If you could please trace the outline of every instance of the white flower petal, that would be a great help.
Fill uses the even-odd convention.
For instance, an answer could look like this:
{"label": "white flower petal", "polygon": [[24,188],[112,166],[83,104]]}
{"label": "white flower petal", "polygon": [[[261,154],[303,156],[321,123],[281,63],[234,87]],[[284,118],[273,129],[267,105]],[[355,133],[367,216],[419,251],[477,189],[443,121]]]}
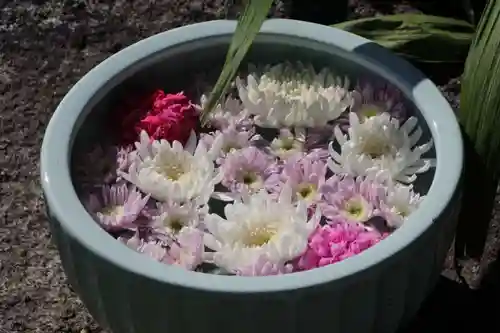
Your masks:
{"label": "white flower petal", "polygon": [[327,84],[325,77],[329,71],[325,69],[317,74],[310,64],[306,66],[300,63],[292,65],[288,63],[274,66],[265,70],[262,76],[256,73],[248,75],[246,84],[240,79],[236,79],[240,99],[248,111],[255,116],[255,122],[264,127],[310,127],[323,126],[329,121],[335,119],[352,104],[352,99],[347,87],[348,80],[331,80]]}
{"label": "white flower petal", "polygon": [[237,272],[257,264],[264,255],[274,264],[284,263],[295,258],[303,253],[307,247],[308,239],[317,222],[315,218],[308,220],[306,206],[295,207],[283,193],[283,200],[276,201],[264,190],[247,197],[244,201],[235,201],[225,207],[226,220],[212,213],[206,220],[207,231],[213,236],[207,236],[205,245],[215,251],[212,259],[216,265],[230,272]]}
{"label": "white flower petal", "polygon": [[[417,178],[416,174],[428,171],[433,164],[426,158],[421,157],[432,148],[433,144],[432,140],[419,146],[414,146],[421,136],[422,130],[417,127],[417,118],[413,117],[400,127],[398,120],[385,113],[367,118],[361,124],[358,117],[353,111],[349,114],[350,124],[347,138],[338,131],[335,131],[335,137],[340,146],[340,153],[333,148],[333,141],[329,146],[330,159],[328,161],[328,166],[334,173],[355,176],[376,176],[382,174],[386,180],[392,179],[405,183],[411,183]],[[413,130],[413,135],[408,135]]]}

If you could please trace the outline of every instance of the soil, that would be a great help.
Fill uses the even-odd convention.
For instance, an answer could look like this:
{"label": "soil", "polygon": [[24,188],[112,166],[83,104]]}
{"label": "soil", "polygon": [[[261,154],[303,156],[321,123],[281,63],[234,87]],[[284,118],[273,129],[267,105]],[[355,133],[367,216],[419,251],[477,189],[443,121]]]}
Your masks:
{"label": "soil", "polygon": [[[227,0],[117,0],[113,1],[85,0],[0,0],[0,287],[0,332],[103,332],[87,312],[79,299],[66,283],[56,248],[51,242],[40,189],[38,165],[39,151],[45,127],[55,107],[72,85],[95,65],[119,50],[141,39],[164,30],[194,22],[236,16],[241,6],[238,1]],[[494,301],[499,289],[498,265],[494,262],[500,243],[500,212],[493,217],[488,230],[487,242],[481,258],[460,260],[456,267],[452,250],[444,268],[442,279],[412,324],[400,333],[451,331],[455,327],[461,332],[495,324],[494,312],[498,309],[498,300]],[[300,0],[284,3],[278,0],[271,13],[271,17],[290,17],[330,24],[352,18],[400,12],[420,12],[464,18],[472,16],[460,7],[463,1],[373,1],[350,0],[346,8],[336,12],[331,21],[317,9],[305,10]],[[455,108],[459,106],[460,71],[440,82],[444,94]],[[331,0],[318,0],[326,6],[331,5]]]}

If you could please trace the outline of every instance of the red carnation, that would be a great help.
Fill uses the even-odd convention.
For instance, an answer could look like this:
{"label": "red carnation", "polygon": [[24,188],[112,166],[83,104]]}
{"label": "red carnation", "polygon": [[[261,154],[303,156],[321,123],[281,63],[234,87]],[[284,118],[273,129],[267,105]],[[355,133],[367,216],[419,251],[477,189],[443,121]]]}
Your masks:
{"label": "red carnation", "polygon": [[157,90],[149,101],[150,105],[149,110],[141,115],[136,121],[134,125],[134,129],[136,140],[142,130],[146,131],[152,140],[158,140],[163,139],[171,142],[176,141],[185,144],[192,130],[196,128],[198,121],[198,113],[196,108],[182,92],[177,94],[165,94],[162,90]]}

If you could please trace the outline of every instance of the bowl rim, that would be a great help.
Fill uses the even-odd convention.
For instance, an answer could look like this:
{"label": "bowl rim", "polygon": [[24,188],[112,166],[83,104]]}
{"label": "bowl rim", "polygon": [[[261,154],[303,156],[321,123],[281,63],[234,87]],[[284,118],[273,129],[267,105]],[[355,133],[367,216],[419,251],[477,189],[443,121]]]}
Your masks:
{"label": "bowl rim", "polygon": [[[225,36],[233,33],[236,27],[236,21],[224,20],[214,20],[185,26],[157,34],[133,44],[110,57],[95,67],[76,83],[59,104],[47,127],[41,148],[40,175],[47,206],[64,231],[99,257],[129,272],[162,282],[187,288],[214,292],[245,293],[275,292],[305,288],[351,277],[379,264],[405,248],[426,231],[445,209],[457,189],[462,170],[463,152],[461,132],[453,111],[436,86],[418,70],[404,60],[381,47],[374,46],[375,51],[367,55],[365,66],[397,81],[398,87],[408,93],[426,121],[432,135],[438,160],[433,181],[426,198],[417,211],[413,213],[397,233],[364,252],[335,264],[307,271],[275,276],[250,277],[214,275],[188,271],[177,267],[167,266],[134,251],[120,243],[110,241],[110,236],[96,224],[80,202],[73,186],[70,174],[69,159],[71,153],[72,131],[77,124],[80,113],[101,87],[123,70],[154,53],[166,48],[208,37]],[[364,38],[332,27],[288,19],[269,19],[263,25],[260,33],[287,36],[333,45],[347,52],[354,52],[374,43]]]}

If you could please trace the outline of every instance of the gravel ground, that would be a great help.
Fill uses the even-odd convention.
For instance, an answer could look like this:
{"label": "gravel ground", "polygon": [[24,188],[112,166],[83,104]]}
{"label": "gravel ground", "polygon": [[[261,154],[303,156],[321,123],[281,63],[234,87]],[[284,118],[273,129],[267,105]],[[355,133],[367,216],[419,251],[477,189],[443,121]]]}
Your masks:
{"label": "gravel ground", "polygon": [[[61,0],[0,0],[0,253],[0,332],[103,332],[88,314],[81,302],[66,284],[56,249],[51,243],[38,180],[38,155],[45,127],[56,105],[75,82],[94,66],[112,54],[144,37],[188,23],[227,17],[234,17],[239,9],[234,5],[223,6],[224,0],[139,0],[135,1]],[[464,282],[477,281],[481,266],[475,261],[466,261],[462,279],[452,268],[451,255],[443,272],[443,279],[413,324],[403,332],[440,332],[455,327],[472,329],[489,322],[495,306],[480,306],[498,291],[495,283],[487,283],[480,291],[472,291]],[[343,19],[399,12],[416,11],[465,17],[464,13],[452,6],[432,7],[429,0],[419,5],[393,1],[352,1]],[[483,262],[491,262],[498,247],[499,224],[495,217],[491,226]],[[458,106],[459,78],[448,77],[442,88],[446,96],[454,106]],[[289,5],[278,2],[272,13],[272,17],[289,17],[291,13]]]}

